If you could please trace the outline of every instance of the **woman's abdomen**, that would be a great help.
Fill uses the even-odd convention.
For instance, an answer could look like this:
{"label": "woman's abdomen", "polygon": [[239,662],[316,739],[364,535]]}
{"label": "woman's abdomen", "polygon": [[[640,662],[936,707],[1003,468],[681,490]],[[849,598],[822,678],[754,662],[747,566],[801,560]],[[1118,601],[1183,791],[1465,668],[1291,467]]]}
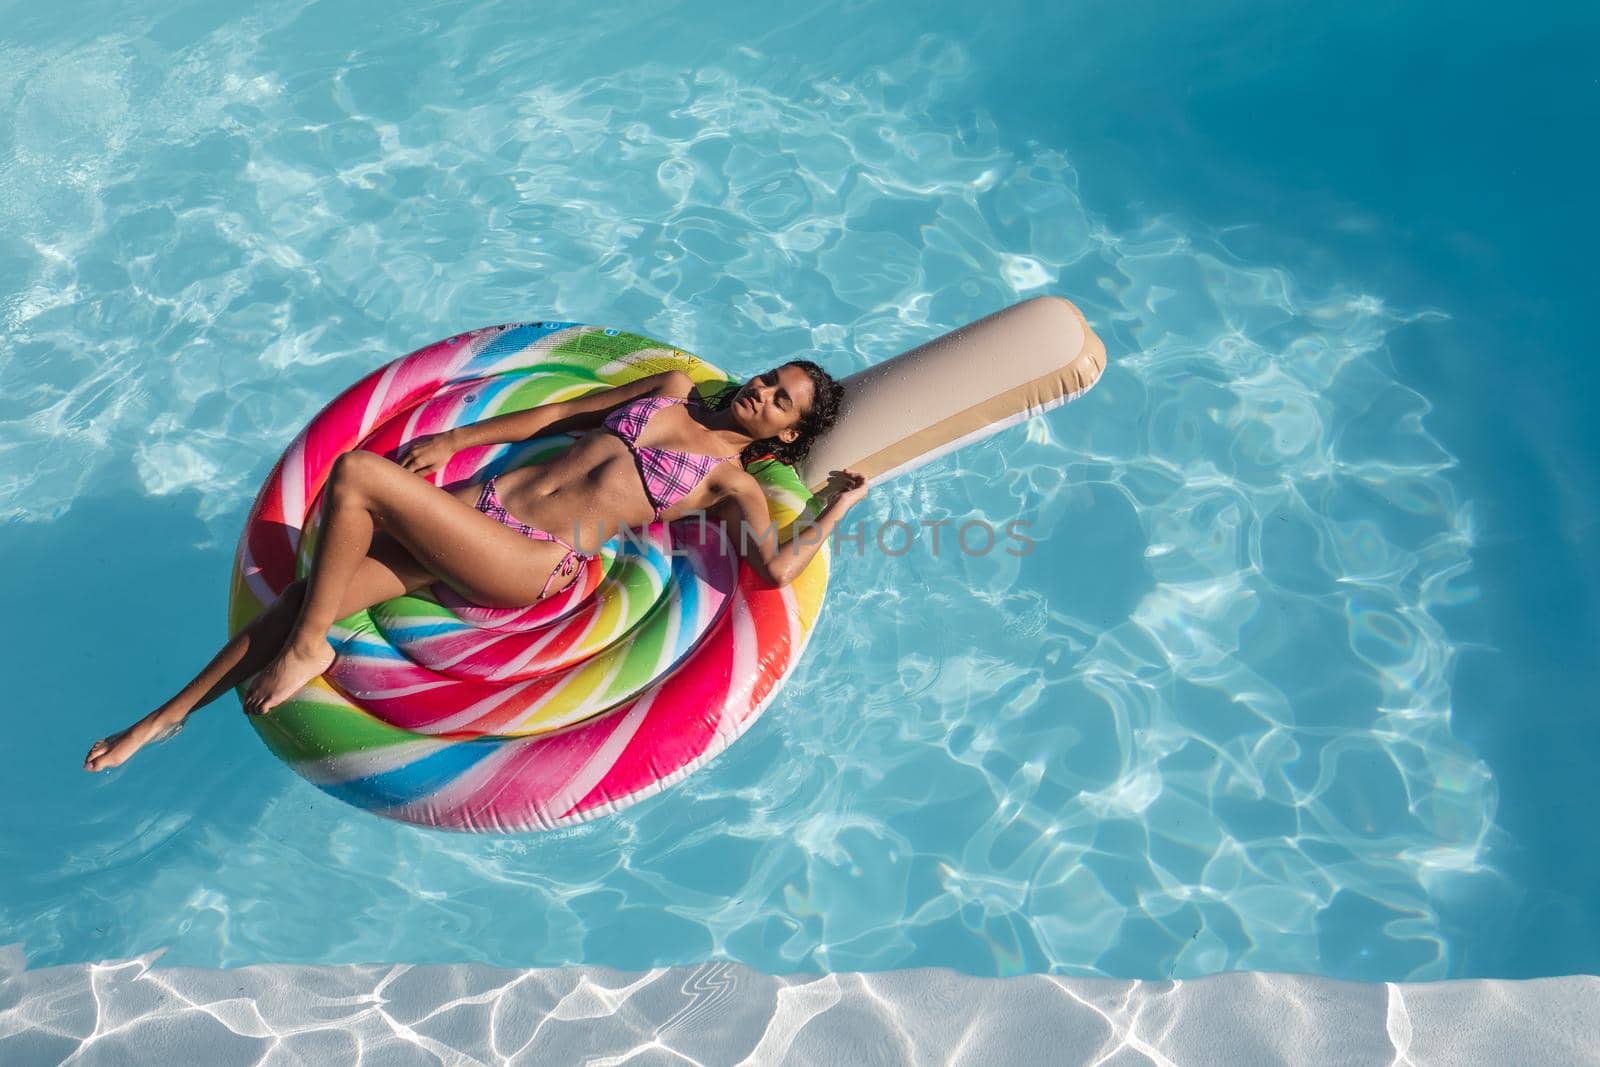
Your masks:
{"label": "woman's abdomen", "polygon": [[[619,534],[621,526],[646,524],[654,514],[642,492],[639,476],[624,443],[616,441],[622,455],[609,454],[610,450],[585,448],[582,441],[551,462],[510,470],[498,477],[496,487],[501,503],[513,517],[571,542],[576,533],[582,543],[572,542],[583,551],[593,553],[602,542]],[[470,488],[469,504],[475,503],[482,481]]]}

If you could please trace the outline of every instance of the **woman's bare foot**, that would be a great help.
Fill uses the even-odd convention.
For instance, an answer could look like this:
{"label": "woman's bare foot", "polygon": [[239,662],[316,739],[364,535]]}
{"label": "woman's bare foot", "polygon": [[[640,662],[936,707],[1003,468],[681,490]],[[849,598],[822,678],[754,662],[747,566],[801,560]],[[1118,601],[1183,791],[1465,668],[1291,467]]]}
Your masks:
{"label": "woman's bare foot", "polygon": [[154,742],[165,741],[182,729],[186,720],[164,721],[154,716],[148,716],[124,730],[96,742],[87,755],[83,766],[86,771],[95,772],[119,766],[145,745]]}
{"label": "woman's bare foot", "polygon": [[286,643],[275,659],[262,670],[251,683],[243,701],[247,713],[264,714],[293,695],[309,681],[325,672],[333,664],[335,653],[327,638],[318,638],[313,642]]}

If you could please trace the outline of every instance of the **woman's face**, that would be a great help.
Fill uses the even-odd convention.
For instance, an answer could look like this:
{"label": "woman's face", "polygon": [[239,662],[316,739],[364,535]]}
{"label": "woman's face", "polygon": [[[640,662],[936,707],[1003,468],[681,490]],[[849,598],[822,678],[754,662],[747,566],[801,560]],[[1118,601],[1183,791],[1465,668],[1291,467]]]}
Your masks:
{"label": "woman's face", "polygon": [[756,439],[774,438],[790,442],[798,436],[797,423],[810,410],[814,397],[814,388],[810,376],[799,366],[787,365],[766,372],[747,381],[736,394],[730,407],[738,423]]}

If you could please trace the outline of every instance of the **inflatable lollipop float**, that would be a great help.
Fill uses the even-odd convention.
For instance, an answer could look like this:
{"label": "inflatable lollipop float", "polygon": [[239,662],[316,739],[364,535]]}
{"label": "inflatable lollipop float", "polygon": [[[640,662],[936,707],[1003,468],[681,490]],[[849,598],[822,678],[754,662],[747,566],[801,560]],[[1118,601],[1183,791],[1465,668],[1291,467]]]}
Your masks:
{"label": "inflatable lollipop float", "polygon": [[[328,672],[251,724],[276,756],[323,791],[382,817],[468,833],[549,829],[606,815],[658,792],[708,762],[751,726],[795,669],[823,608],[831,560],[827,544],[789,585],[773,589],[756,577],[719,526],[685,520],[651,525],[606,543],[568,588],[529,607],[497,610],[467,603],[442,582],[341,619],[328,634],[337,656]],[[230,634],[236,633],[309,568],[320,523],[321,491],[339,454],[361,448],[392,457],[405,441],[504,413],[562,401],[673,368],[689,374],[704,397],[741,380],[678,348],[625,330],[543,320],[477,329],[433,343],[374,371],[329,403],[295,439],[269,474],[249,514],[235,557],[230,594]],[[847,467],[879,482],[1081,395],[1099,379],[1105,350],[1072,303],[1039,296],[849,377],[839,419],[797,468],[768,460],[750,465],[780,530],[815,514],[830,471]],[[577,436],[557,435],[463,450],[431,478],[439,485],[472,481],[553,456]]]}

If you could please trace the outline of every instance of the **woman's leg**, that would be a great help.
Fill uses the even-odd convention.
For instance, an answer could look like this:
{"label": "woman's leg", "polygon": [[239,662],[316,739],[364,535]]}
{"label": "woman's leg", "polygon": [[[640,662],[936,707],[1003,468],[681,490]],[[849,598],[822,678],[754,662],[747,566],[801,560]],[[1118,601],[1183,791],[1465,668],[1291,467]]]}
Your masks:
{"label": "woman's leg", "polygon": [[379,525],[432,574],[471,601],[490,607],[521,607],[538,601],[548,573],[566,553],[556,542],[530,540],[472,507],[457,495],[441,489],[375,452],[355,451],[339,456],[326,486],[320,533],[302,607],[278,657],[253,681],[245,701],[265,713],[330,666],[334,653],[326,638],[327,630],[339,617],[344,594]]}
{"label": "woman's leg", "polygon": [[[95,743],[85,760],[85,770],[96,771],[119,765],[146,743],[185,720],[189,714],[238,686],[265,667],[279,653],[301,609],[307,582],[302,578],[288,585],[279,597],[235,636],[213,658],[183,689],[142,719],[122,731]],[[435,578],[400,545],[380,531],[346,592],[340,618],[432,583]]]}

